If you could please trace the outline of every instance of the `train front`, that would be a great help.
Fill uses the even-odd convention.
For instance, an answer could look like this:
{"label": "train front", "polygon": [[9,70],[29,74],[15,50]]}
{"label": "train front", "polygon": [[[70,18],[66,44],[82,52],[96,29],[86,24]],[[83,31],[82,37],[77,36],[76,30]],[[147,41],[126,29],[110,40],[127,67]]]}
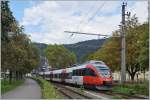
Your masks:
{"label": "train front", "polygon": [[98,75],[98,79],[100,84],[96,86],[97,89],[104,90],[111,89],[112,85],[112,75],[111,71],[108,66],[107,66],[104,64],[99,64],[94,66],[96,69]]}

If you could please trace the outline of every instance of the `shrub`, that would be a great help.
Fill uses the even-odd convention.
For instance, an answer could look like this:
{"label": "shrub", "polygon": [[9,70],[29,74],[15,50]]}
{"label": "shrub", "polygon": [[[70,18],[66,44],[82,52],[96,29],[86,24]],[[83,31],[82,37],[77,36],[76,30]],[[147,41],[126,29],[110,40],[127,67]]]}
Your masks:
{"label": "shrub", "polygon": [[149,82],[147,81],[139,81],[141,82],[137,82],[127,83],[123,85],[120,85],[120,84],[114,87],[113,87],[112,91],[114,92],[127,94],[130,95],[139,94],[143,95],[147,95],[148,97],[149,93]]}

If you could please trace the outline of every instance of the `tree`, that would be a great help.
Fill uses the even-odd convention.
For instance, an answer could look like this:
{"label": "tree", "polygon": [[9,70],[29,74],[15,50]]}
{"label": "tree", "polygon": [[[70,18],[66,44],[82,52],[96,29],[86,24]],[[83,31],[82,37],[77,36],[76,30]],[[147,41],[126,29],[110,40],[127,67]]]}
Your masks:
{"label": "tree", "polygon": [[144,72],[144,80],[145,78],[145,71],[148,70],[149,62],[149,55],[148,57],[149,51],[149,39],[148,32],[149,34],[148,29],[149,23],[145,23],[139,27],[138,30],[141,34],[139,37],[139,42],[138,40],[139,46],[139,51],[140,49],[139,54],[138,60],[139,62],[141,67],[140,70]]}
{"label": "tree", "polygon": [[[21,76],[26,73],[29,72],[37,66],[39,62],[39,54],[37,48],[34,47],[31,42],[27,35],[25,35],[23,31],[24,31],[23,26],[19,26],[19,25],[15,18],[10,10],[8,3],[10,3],[7,1],[1,1],[1,10],[2,34],[1,39],[2,43],[1,50],[1,54],[2,54],[1,58],[2,64],[1,62],[2,67],[1,67],[3,72],[6,72],[4,71],[9,70],[10,74],[9,73],[10,84],[12,79],[12,74],[16,74],[16,77]],[[8,34],[9,32],[13,32],[14,34],[13,36],[9,37]]]}
{"label": "tree", "polygon": [[58,45],[54,44],[56,45],[49,45],[45,50],[45,54],[47,58],[50,65],[54,68],[54,67],[57,68],[63,68],[73,65],[75,62],[76,64],[76,58],[75,54],[70,52],[62,45]]}
{"label": "tree", "polygon": [[77,60],[76,56],[74,52],[71,52],[69,55],[69,65],[71,66],[77,62]]}

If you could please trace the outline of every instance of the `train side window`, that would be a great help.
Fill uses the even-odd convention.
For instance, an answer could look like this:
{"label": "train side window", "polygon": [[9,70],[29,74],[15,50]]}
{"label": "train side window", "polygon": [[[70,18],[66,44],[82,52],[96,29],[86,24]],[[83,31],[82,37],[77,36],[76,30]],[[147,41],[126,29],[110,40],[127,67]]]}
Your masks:
{"label": "train side window", "polygon": [[80,69],[80,76],[84,76],[84,69]]}
{"label": "train side window", "polygon": [[76,73],[76,75],[79,76],[79,70],[77,68]]}
{"label": "train side window", "polygon": [[59,76],[60,75],[56,74],[56,78],[59,78]]}
{"label": "train side window", "polygon": [[85,76],[86,74],[86,68],[83,68],[82,71],[82,76]]}
{"label": "train side window", "polygon": [[58,78],[60,78],[60,74],[58,74]]}
{"label": "train side window", "polygon": [[58,74],[58,78],[60,78],[60,74]]}
{"label": "train side window", "polygon": [[56,77],[57,79],[57,75],[56,73]]}
{"label": "train side window", "polygon": [[78,76],[78,71],[77,70],[73,70],[73,76]]}
{"label": "train side window", "polygon": [[81,71],[82,70],[78,69],[78,76],[81,76]]}
{"label": "train side window", "polygon": [[75,70],[73,70],[73,76],[75,76]]}

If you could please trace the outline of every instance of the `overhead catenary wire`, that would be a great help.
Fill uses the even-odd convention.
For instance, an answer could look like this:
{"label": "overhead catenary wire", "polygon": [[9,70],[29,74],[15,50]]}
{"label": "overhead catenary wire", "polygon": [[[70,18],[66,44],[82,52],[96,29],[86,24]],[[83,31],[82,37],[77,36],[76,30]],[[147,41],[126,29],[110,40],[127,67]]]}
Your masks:
{"label": "overhead catenary wire", "polygon": [[[95,16],[104,6],[106,3],[106,1],[104,1],[97,9],[92,15],[92,16],[88,18],[87,22],[82,26],[86,27],[88,24]],[[86,26],[84,26],[84,25],[85,25]],[[81,30],[80,29],[80,31],[81,31]]]}
{"label": "overhead catenary wire", "polygon": [[94,7],[94,6],[93,4],[91,8],[90,6],[90,8],[85,15],[80,21],[78,26],[77,27],[77,31],[79,29],[80,31],[80,28],[81,24],[82,24],[87,16],[89,16],[90,13]]}

